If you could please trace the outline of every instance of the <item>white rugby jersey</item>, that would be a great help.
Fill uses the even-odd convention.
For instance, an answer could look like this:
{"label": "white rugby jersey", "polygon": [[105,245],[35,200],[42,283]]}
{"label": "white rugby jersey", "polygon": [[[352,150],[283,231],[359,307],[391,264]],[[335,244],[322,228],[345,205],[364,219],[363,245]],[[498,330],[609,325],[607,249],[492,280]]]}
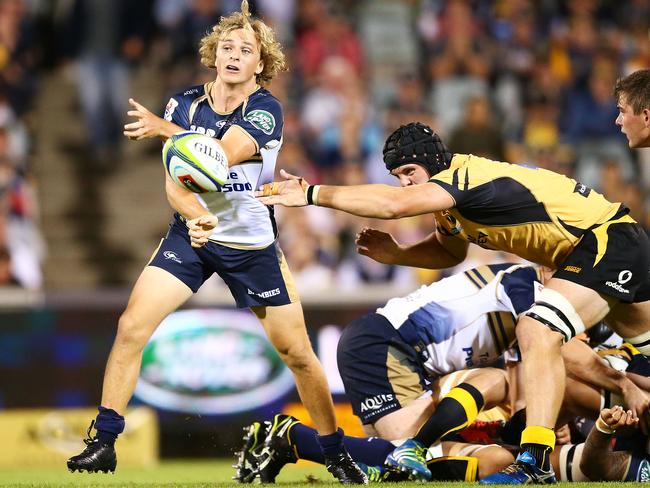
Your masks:
{"label": "white rugby jersey", "polygon": [[531,307],[534,301],[535,289],[541,288],[536,267],[522,265],[501,264],[478,267],[422,287],[408,296],[389,300],[384,307],[377,309],[377,313],[387,318],[398,331],[399,335],[420,354],[425,368],[432,378],[467,368],[489,365],[510,348],[515,340],[515,326],[517,316]]}
{"label": "white rugby jersey", "polygon": [[186,129],[220,139],[233,124],[245,130],[258,147],[258,151],[251,159],[230,167],[228,180],[215,192],[197,194],[198,199],[212,213],[218,217],[219,222],[210,239],[226,246],[249,248],[262,248],[272,243],[278,235],[272,208],[265,206],[254,197],[254,191],[263,184],[273,181],[277,157],[282,143],[283,117],[281,103],[267,90],[260,87],[232,112],[219,114],[213,107],[210,96],[211,83],[193,87],[172,97],[166,106],[164,118]]}

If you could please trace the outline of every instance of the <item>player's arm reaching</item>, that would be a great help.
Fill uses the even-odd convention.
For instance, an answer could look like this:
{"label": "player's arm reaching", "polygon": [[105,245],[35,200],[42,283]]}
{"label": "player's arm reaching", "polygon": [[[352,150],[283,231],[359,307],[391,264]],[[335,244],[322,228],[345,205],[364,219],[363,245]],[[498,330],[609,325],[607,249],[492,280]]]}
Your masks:
{"label": "player's arm reaching", "polygon": [[615,406],[610,409],[606,408],[602,410],[596,423],[587,437],[580,462],[580,470],[592,481],[606,480],[610,481],[617,480],[624,480],[629,469],[631,454],[626,451],[613,451],[611,446],[612,436],[618,428],[635,425],[638,420],[630,410],[626,411],[621,406]]}
{"label": "player's arm reaching", "polygon": [[[177,133],[188,129],[157,116],[141,104],[133,99],[129,99],[129,103],[134,109],[127,112],[127,116],[136,117],[136,121],[125,125],[123,134],[133,140],[141,140],[151,138],[158,138],[165,140]],[[229,166],[238,164],[254,155],[258,150],[253,138],[249,136],[245,130],[238,126],[231,126],[221,139],[215,139],[222,147],[226,155]]]}
{"label": "player's arm reaching", "polygon": [[[564,360],[567,374],[592,385],[618,394],[622,396],[628,409],[637,417],[643,418],[643,413],[648,411],[650,404],[650,399],[647,393],[640,388],[624,373],[616,370],[605,363],[596,352],[583,342],[575,338],[566,343],[562,348],[562,356]],[[648,430],[648,426],[644,422],[640,425],[644,433]]]}
{"label": "player's arm reaching", "polygon": [[469,243],[456,237],[445,236],[438,232],[434,232],[421,241],[410,245],[400,244],[389,234],[375,229],[365,228],[356,236],[357,252],[382,263],[433,269],[440,269],[455,266],[465,259]]}
{"label": "player's arm reaching", "polygon": [[436,184],[415,185],[401,188],[378,184],[343,186],[310,185],[303,179],[281,170],[280,174],[286,181],[264,184],[256,194],[262,203],[269,205],[302,206],[312,204],[344,211],[357,216],[385,219],[393,219],[424,214],[451,208],[456,204],[452,196]]}

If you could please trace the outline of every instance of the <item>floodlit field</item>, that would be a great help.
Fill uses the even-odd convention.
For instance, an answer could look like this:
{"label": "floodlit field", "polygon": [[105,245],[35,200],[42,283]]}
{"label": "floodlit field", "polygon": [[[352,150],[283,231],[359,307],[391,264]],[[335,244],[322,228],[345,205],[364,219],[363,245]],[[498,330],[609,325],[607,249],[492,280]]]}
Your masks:
{"label": "floodlit field", "polygon": [[[62,468],[0,468],[0,487],[88,487],[101,486],[124,487],[209,487],[214,488],[233,486],[231,460],[203,461],[189,461],[179,460],[162,462],[159,466],[147,469],[139,468],[118,468],[117,474],[104,474],[70,473]],[[339,486],[321,466],[308,463],[297,466],[291,464],[285,468],[276,481],[281,485],[291,486],[296,488],[317,486],[330,487]],[[605,485],[602,483],[580,483],[579,488],[589,488]],[[389,486],[422,487],[422,483],[400,483],[399,485],[392,484]],[[614,488],[633,485],[621,483],[607,483],[606,486]],[[453,487],[476,486],[476,483],[453,483]],[[450,483],[430,483],[426,485],[444,486]],[[558,487],[570,486],[570,483],[560,483]]]}

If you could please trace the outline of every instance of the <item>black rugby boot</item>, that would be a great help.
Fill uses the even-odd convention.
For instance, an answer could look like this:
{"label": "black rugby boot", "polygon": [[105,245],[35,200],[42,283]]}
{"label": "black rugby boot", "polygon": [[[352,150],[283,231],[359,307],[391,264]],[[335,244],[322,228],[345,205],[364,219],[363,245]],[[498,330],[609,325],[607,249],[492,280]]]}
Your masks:
{"label": "black rugby boot", "polygon": [[325,464],[328,471],[343,484],[368,484],[368,478],[366,475],[352,459],[346,451],[342,451],[332,456],[325,456]]}
{"label": "black rugby boot", "polygon": [[72,472],[78,471],[97,472],[101,471],[105,473],[114,472],[116,468],[116,454],[113,444],[103,443],[96,437],[91,437],[90,433],[94,423],[94,419],[91,423],[87,433],[87,438],[83,440],[87,447],[78,455],[71,457],[67,462],[68,469]]}

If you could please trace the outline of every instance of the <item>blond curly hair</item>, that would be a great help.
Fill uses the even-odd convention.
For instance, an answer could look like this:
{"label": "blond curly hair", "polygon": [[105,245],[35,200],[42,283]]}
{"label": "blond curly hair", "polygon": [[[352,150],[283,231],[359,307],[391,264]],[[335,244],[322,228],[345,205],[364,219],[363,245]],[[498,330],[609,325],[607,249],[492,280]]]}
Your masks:
{"label": "blond curly hair", "polygon": [[261,20],[252,18],[249,9],[248,0],[242,0],[241,5],[241,11],[233,13],[226,17],[221,17],[219,23],[212,27],[211,31],[201,39],[199,49],[202,64],[209,68],[215,68],[216,54],[218,42],[231,32],[238,29],[244,29],[251,30],[255,35],[260,47],[260,51],[263,68],[262,72],[256,75],[256,80],[259,85],[267,85],[278,73],[287,69],[283,52],[280,44],[276,39],[274,31]]}

